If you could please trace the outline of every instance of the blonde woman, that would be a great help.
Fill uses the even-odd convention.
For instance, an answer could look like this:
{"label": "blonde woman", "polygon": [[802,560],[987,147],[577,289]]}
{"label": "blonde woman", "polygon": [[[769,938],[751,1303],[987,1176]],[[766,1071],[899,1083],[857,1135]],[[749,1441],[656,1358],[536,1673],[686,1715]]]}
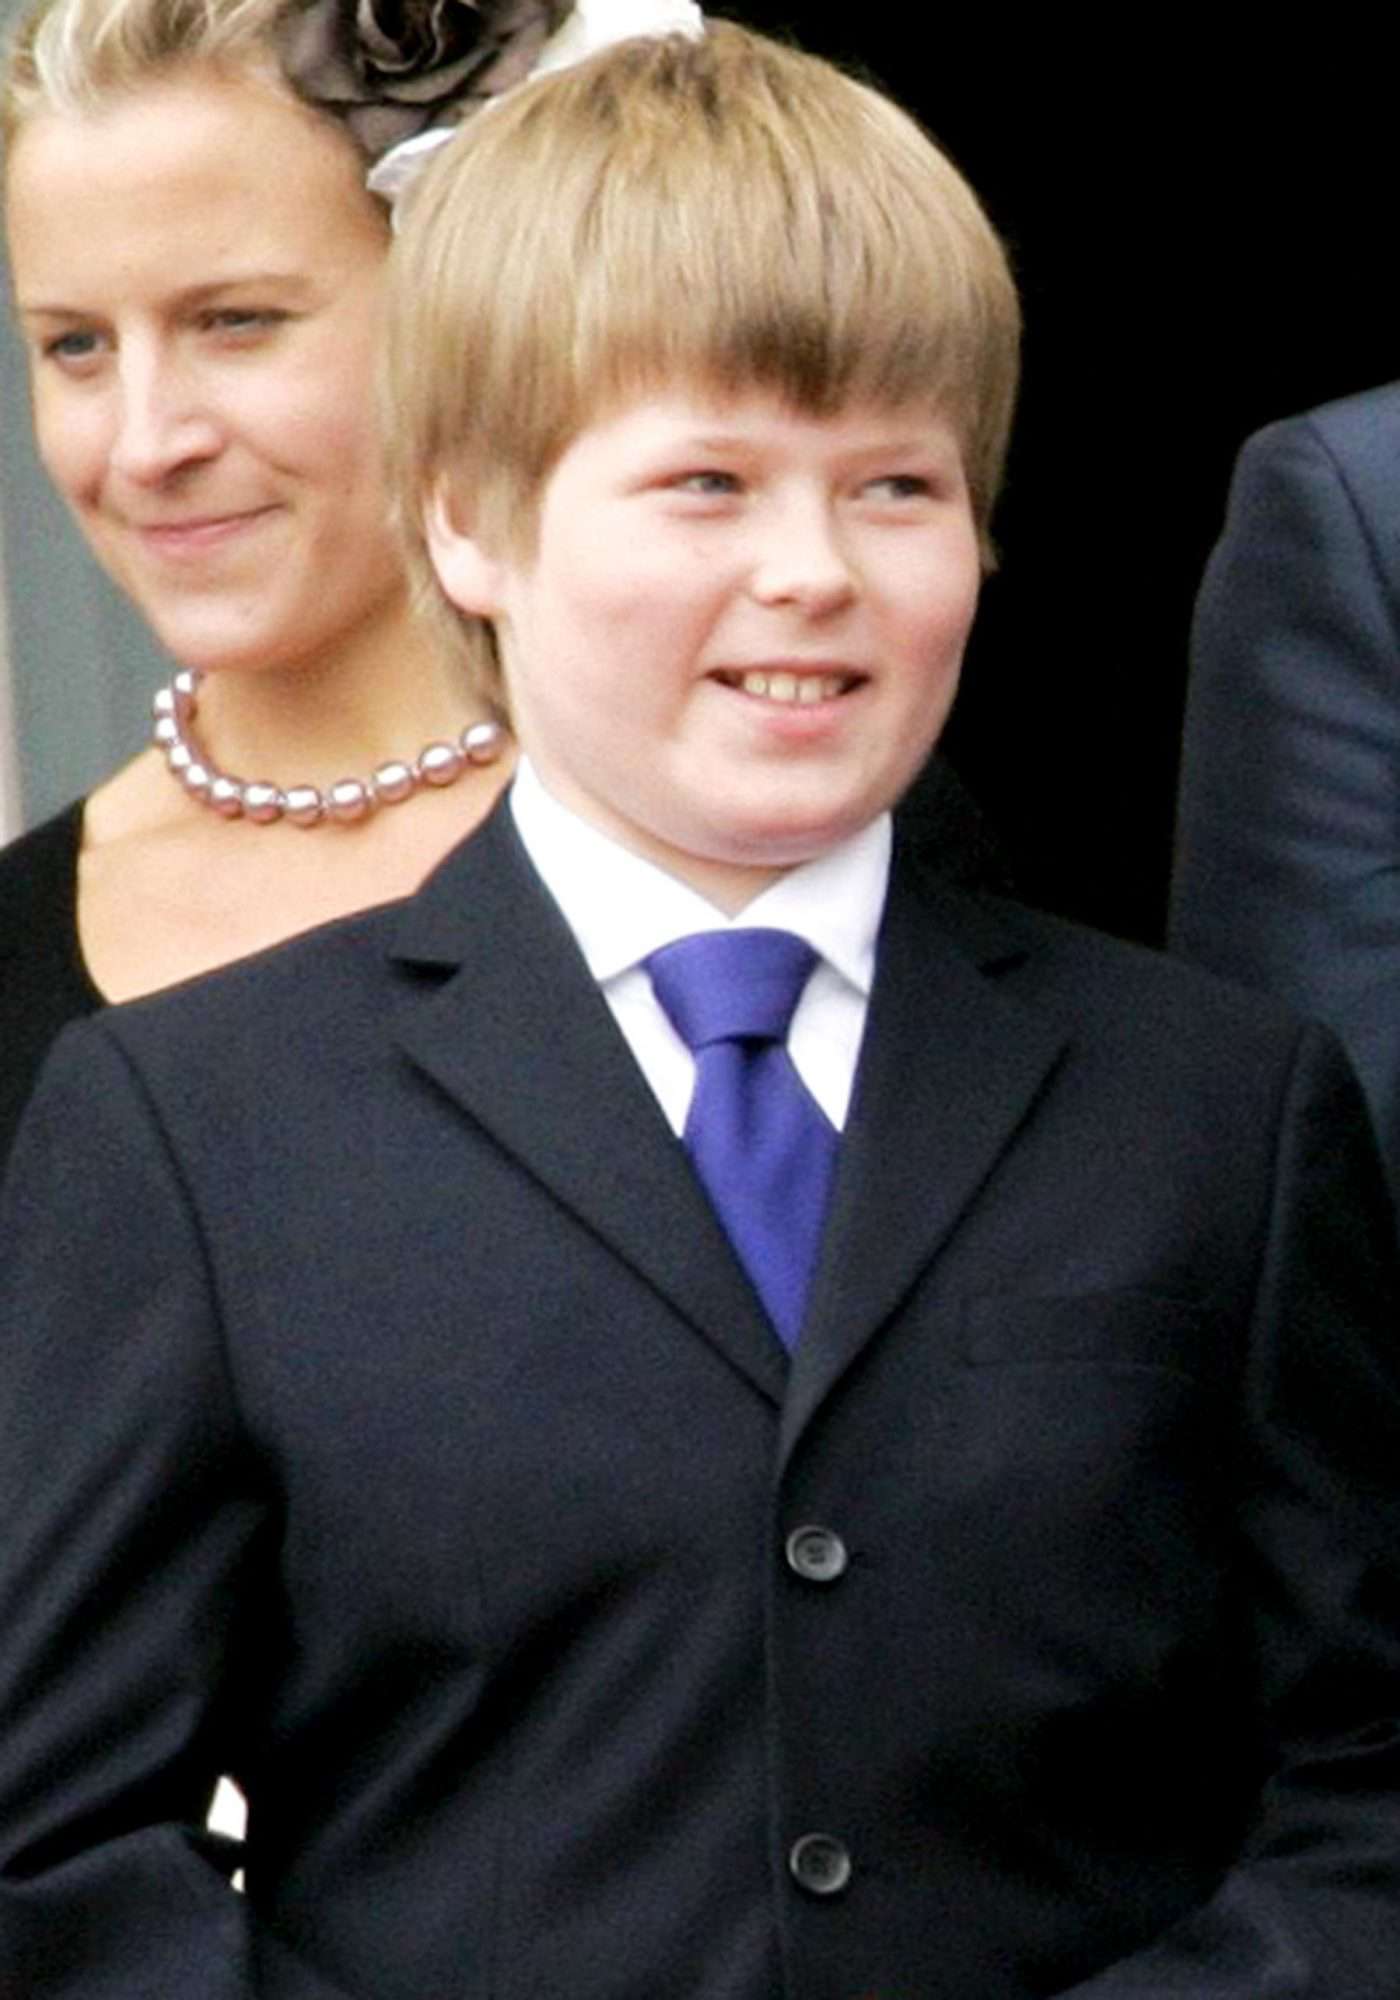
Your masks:
{"label": "blonde woman", "polygon": [[560,0],[399,14],[399,45],[371,7],[289,6],[281,0],[47,0],[21,27],[10,50],[3,95],[5,218],[15,308],[28,353],[39,454],[95,557],[136,604],[172,661],[172,684],[157,697],[156,742],[81,801],[5,850],[0,866],[0,1157],[49,1043],[66,1020],[182,980],[339,915],[406,894],[488,811],[508,770],[507,736],[467,662],[412,606],[382,487],[372,387],[389,210],[366,186],[366,167],[389,146],[519,77],[569,10]]}

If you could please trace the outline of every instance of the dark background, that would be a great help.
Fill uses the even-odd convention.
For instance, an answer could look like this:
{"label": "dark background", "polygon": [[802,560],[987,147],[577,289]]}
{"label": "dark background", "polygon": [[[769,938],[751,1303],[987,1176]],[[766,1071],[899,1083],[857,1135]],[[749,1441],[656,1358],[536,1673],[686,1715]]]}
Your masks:
{"label": "dark background", "polygon": [[1368,44],[1344,11],[1316,11],[1292,33],[1269,14],[1265,49],[1241,52],[1233,9],[1206,23],[1154,11],[1143,25],[1021,27],[999,9],[955,24],[928,6],[832,8],[743,0],[715,7],[855,67],[914,109],[973,182],[1009,246],[1023,291],[1027,323],[1022,403],[997,530],[1003,568],[987,587],[946,749],[1001,833],[1023,894],[1116,932],[1156,939],[1164,909],[1191,602],[1223,512],[1230,467],[1243,437],[1265,421],[1400,375],[1395,297],[1400,164],[1391,49]]}

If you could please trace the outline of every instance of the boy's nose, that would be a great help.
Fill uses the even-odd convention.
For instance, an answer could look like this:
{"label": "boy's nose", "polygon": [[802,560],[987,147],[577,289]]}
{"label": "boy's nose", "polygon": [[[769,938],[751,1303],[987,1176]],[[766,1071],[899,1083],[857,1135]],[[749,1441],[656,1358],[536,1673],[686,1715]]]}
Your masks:
{"label": "boy's nose", "polygon": [[839,529],[826,503],[807,502],[777,509],[767,526],[766,541],[753,570],[751,586],[753,597],[766,604],[792,603],[811,615],[822,615],[847,603],[856,590],[854,572]]}

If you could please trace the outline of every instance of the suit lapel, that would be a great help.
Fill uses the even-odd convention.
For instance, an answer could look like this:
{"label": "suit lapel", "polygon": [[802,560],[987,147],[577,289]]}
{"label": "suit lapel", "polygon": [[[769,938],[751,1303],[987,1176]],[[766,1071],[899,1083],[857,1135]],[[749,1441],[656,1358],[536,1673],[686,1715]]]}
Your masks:
{"label": "suit lapel", "polygon": [[527,860],[504,804],[478,834],[456,851],[400,913],[390,950],[400,991],[394,1031],[403,1050],[546,1189],[656,1290],[773,1402],[783,1399],[787,1360],[555,905]]}
{"label": "suit lapel", "polygon": [[829,1219],[802,1335],[794,1359],[783,1427],[784,1456],[838,1377],[895,1313],[1011,1142],[1060,1057],[1066,1039],[1060,1030],[1001,990],[997,975],[1025,955],[1012,933],[978,904],[953,891],[918,882],[906,866],[893,874],[855,1092],[842,1145]]}

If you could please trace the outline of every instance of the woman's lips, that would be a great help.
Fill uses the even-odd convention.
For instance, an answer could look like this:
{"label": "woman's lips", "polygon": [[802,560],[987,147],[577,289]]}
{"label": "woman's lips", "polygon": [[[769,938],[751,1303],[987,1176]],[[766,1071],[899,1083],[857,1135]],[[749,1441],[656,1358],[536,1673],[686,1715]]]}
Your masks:
{"label": "woman's lips", "polygon": [[276,510],[272,507],[265,506],[223,514],[213,514],[176,520],[134,523],[142,544],[157,554],[176,556],[199,553],[236,539],[265,519]]}

